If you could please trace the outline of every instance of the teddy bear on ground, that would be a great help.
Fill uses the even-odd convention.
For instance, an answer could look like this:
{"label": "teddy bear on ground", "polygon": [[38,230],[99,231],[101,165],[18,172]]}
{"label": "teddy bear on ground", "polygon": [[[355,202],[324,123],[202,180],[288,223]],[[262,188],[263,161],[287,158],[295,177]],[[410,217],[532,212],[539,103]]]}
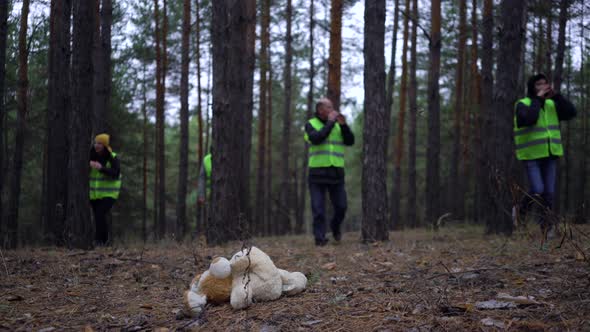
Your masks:
{"label": "teddy bear on ground", "polygon": [[229,261],[224,258],[216,258],[212,263],[209,270],[194,278],[189,290],[185,292],[184,300],[187,311],[192,315],[199,314],[207,303],[223,303],[229,301],[234,309],[243,309],[249,307],[253,302],[270,301],[278,299],[282,294],[289,295],[298,294],[305,289],[307,282],[305,275],[299,272],[290,272],[277,268],[268,255],[258,248],[253,246],[242,250],[235,254]]}

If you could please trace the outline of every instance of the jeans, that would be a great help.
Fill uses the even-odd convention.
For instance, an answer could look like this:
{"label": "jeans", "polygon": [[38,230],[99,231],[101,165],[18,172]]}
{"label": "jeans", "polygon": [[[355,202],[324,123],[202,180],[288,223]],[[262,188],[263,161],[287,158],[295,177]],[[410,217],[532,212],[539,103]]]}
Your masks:
{"label": "jeans", "polygon": [[108,244],[111,235],[111,228],[107,220],[107,215],[110,210],[115,203],[115,199],[111,198],[101,198],[103,199],[90,200],[94,216],[95,223],[96,227],[95,240],[98,245],[104,245]]}
{"label": "jeans", "polygon": [[345,216],[347,208],[347,196],[344,183],[333,184],[313,183],[309,183],[310,194],[311,198],[311,205],[313,217],[313,230],[316,243],[326,242],[326,235],[325,197],[327,192],[329,193],[334,212],[334,215],[331,220],[330,224],[333,235],[337,241],[340,239],[341,233],[340,226]]}
{"label": "jeans", "polygon": [[529,193],[525,198],[522,203],[521,209],[524,214],[531,209],[533,205],[540,205],[544,212],[539,220],[539,224],[543,227],[546,223],[546,213],[552,209],[555,195],[557,158],[544,158],[540,159],[523,161],[526,169],[530,187]]}

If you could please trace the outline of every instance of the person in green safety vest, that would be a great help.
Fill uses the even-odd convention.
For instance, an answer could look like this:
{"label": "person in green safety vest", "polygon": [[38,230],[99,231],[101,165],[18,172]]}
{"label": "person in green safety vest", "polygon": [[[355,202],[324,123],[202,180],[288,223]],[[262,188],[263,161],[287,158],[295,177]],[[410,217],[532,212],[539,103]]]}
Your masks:
{"label": "person in green safety vest", "polygon": [[197,199],[199,204],[205,204],[206,200],[210,196],[211,188],[211,178],[212,164],[211,153],[208,153],[203,159],[203,160],[199,174],[197,192]]}
{"label": "person in green safety vest", "polygon": [[316,115],[309,120],[305,127],[305,142],[310,143],[308,164],[309,170],[308,181],[311,199],[311,205],[313,217],[313,230],[316,246],[323,246],[327,244],[326,231],[325,200],[326,192],[328,192],[335,212],[330,222],[331,231],[335,241],[339,242],[341,238],[341,231],[340,227],[347,209],[347,197],[345,189],[344,158],[345,146],[352,146],[354,142],[354,135],[346,123],[345,117],[334,109],[332,102],[326,98],[322,98],[316,103]]}
{"label": "person in green safety vest", "polygon": [[547,214],[552,209],[555,195],[556,172],[557,160],[563,153],[559,123],[574,118],[576,114],[576,110],[572,103],[560,94],[555,92],[549,83],[547,77],[542,74],[536,74],[529,79],[527,85],[527,97],[518,100],[515,105],[514,122],[514,138],[517,159],[523,162],[526,169],[530,188],[529,192],[518,207],[518,211],[513,212],[513,217],[524,219],[528,211],[535,205],[542,207],[544,212],[538,222],[545,237],[552,228],[552,223]]}
{"label": "person in green safety vest", "polygon": [[110,146],[110,139],[109,135],[104,133],[96,136],[94,140],[94,144],[90,151],[90,176],[89,174],[90,202],[92,207],[96,229],[95,238],[97,245],[105,245],[109,244],[112,238],[111,227],[107,222],[107,215],[118,198],[121,186],[120,164],[116,153],[113,152]]}

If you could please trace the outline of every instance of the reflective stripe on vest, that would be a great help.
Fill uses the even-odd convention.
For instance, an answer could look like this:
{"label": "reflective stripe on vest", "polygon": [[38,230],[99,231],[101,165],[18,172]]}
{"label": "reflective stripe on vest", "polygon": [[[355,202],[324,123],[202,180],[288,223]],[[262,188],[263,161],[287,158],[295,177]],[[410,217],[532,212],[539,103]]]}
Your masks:
{"label": "reflective stripe on vest", "polygon": [[[517,128],[516,111],[514,117],[514,136],[517,160],[530,160],[543,158],[551,156],[563,156],[563,150],[559,125],[559,121],[555,107],[555,103],[550,99],[546,99],[544,106],[540,111],[538,120],[534,126]],[[516,103],[515,108],[518,103],[522,103],[529,108],[533,100],[527,97],[520,100]]]}
{"label": "reflective stripe on vest", "polygon": [[[113,179],[110,177],[91,167],[90,171],[89,182],[90,196],[90,200],[95,200],[105,198],[111,198],[118,199],[119,194],[121,186],[121,174],[117,179]],[[111,166],[110,161],[107,161],[105,167],[109,168]],[[116,157],[116,153],[112,152],[112,158]]]}
{"label": "reflective stripe on vest", "polygon": [[[335,123],[329,135],[323,143],[317,145],[311,144],[309,148],[309,159],[308,166],[311,168],[326,167],[344,167],[344,144],[340,124]],[[324,127],[324,123],[316,117],[309,120],[309,122],[315,130],[319,131]],[[304,137],[307,142],[311,143],[306,132]]]}
{"label": "reflective stripe on vest", "polygon": [[210,153],[204,157],[203,161],[203,165],[205,169],[206,177],[206,185],[207,195],[210,195],[211,188],[211,184],[212,164],[212,157]]}

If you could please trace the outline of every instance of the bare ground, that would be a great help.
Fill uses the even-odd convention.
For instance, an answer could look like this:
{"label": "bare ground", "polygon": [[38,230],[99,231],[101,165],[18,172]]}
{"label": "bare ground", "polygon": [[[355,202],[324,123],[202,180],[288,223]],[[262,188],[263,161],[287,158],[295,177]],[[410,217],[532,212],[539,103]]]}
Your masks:
{"label": "bare ground", "polygon": [[[590,227],[579,227],[572,230],[560,245],[560,238],[551,241],[549,250],[540,250],[538,240],[524,230],[511,238],[483,236],[483,229],[473,227],[450,227],[435,234],[426,230],[392,232],[390,242],[366,245],[359,242],[357,233],[346,233],[341,244],[318,248],[312,245],[311,236],[257,239],[252,242],[271,256],[278,267],[305,273],[309,280],[307,291],[301,294],[266,303],[255,303],[249,310],[233,311],[229,305],[211,306],[198,318],[188,318],[179,313],[182,294],[195,274],[208,268],[211,257],[219,255],[228,257],[240,249],[242,243],[233,243],[223,247],[206,248],[201,242],[188,245],[166,244],[128,247],[100,248],[93,251],[71,251],[53,248],[38,248],[3,253],[0,257],[0,330],[15,331],[111,330],[140,331],[153,329],[220,331],[396,331],[519,330],[590,331],[590,265],[588,261]],[[517,298],[501,299],[503,293]],[[485,305],[501,307],[496,309],[484,309]]]}

